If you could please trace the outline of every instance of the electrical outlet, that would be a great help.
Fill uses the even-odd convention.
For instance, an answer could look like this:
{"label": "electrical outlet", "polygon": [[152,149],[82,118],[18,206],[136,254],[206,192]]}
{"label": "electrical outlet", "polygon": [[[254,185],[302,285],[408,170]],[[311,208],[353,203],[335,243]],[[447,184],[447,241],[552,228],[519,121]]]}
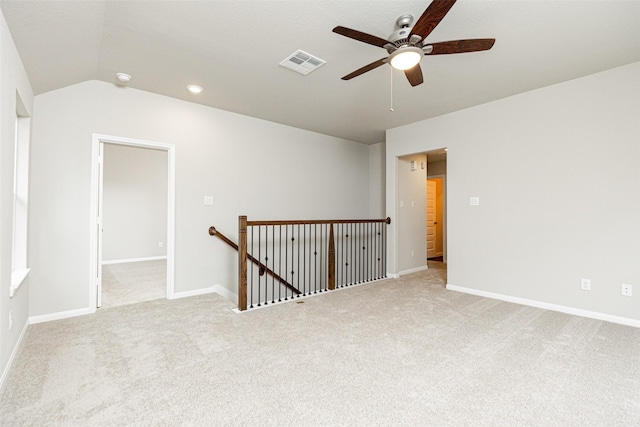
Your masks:
{"label": "electrical outlet", "polygon": [[581,289],[584,290],[591,290],[591,284],[590,279],[583,279],[585,278],[581,279]]}
{"label": "electrical outlet", "polygon": [[411,253],[411,258],[414,258],[415,254],[414,250],[412,250]]}
{"label": "electrical outlet", "polygon": [[622,284],[621,287],[621,294],[624,296],[632,296],[632,285],[628,284]]}
{"label": "electrical outlet", "polygon": [[163,242],[159,242],[158,245],[159,248],[163,248]]}

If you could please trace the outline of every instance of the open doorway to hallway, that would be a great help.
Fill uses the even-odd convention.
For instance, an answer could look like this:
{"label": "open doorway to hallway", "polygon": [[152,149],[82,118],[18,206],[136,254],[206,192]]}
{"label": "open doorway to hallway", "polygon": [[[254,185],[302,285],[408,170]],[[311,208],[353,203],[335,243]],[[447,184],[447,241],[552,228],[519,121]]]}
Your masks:
{"label": "open doorway to hallway", "polygon": [[426,153],[427,157],[427,192],[426,196],[427,200],[427,221],[426,225],[427,251],[427,264],[429,268],[440,266],[434,263],[446,264],[446,169],[447,155],[446,148],[432,151]]}
{"label": "open doorway to hallway", "polygon": [[101,307],[111,307],[167,297],[167,187],[168,183],[167,168],[167,151],[151,148],[117,144],[103,143],[102,216],[102,284]]}
{"label": "open doorway to hallway", "polygon": [[[103,278],[110,288],[105,291],[106,306],[122,305],[165,297],[169,299],[175,298],[174,282],[175,260],[175,146],[170,144],[97,134],[92,135],[92,184],[90,213],[91,217],[90,263],[89,306],[93,311],[103,306]],[[148,166],[147,162],[155,163],[155,167]],[[115,291],[114,285],[122,288]]]}

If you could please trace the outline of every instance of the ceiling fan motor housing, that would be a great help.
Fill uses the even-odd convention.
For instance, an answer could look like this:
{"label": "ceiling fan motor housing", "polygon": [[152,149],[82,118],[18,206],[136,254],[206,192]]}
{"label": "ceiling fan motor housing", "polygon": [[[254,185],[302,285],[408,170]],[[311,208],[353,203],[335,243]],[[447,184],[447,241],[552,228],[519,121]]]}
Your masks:
{"label": "ceiling fan motor housing", "polygon": [[388,37],[389,43],[383,47],[387,48],[388,53],[391,53],[399,48],[408,47],[408,46],[422,48],[423,45],[421,37],[417,35],[413,35],[410,39],[409,36],[411,33],[412,27],[407,27],[405,28],[401,28],[395,31]]}

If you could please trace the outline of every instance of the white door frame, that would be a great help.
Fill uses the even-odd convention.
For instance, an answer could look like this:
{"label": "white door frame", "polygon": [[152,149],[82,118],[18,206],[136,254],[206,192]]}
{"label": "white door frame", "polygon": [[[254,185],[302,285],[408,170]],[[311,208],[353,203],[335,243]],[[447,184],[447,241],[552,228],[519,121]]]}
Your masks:
{"label": "white door frame", "polygon": [[168,156],[167,209],[167,299],[173,299],[175,292],[174,284],[175,270],[175,145],[99,134],[92,134],[92,174],[90,216],[90,264],[89,297],[89,309],[93,314],[101,302],[101,271],[102,253],[100,233],[102,210],[102,188],[103,184],[102,149],[103,143],[117,144],[135,147],[148,148],[166,151]]}

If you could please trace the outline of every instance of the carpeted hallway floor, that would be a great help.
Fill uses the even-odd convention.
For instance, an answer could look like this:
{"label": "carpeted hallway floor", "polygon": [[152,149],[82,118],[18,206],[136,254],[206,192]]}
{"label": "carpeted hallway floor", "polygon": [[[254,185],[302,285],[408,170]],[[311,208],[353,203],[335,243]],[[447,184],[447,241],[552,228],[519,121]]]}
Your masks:
{"label": "carpeted hallway floor", "polygon": [[232,312],[235,305],[214,294],[171,301],[164,299],[100,310],[97,314],[30,326],[0,401],[1,426],[224,426],[228,425],[357,426],[638,426],[640,420],[640,329],[538,309],[445,290],[443,264],[429,264],[433,267],[426,271],[305,299],[303,303],[288,303],[240,314]]}
{"label": "carpeted hallway floor", "polygon": [[101,308],[105,308],[147,301],[166,297],[167,277],[167,264],[166,260],[145,261],[113,264],[105,264],[102,268],[102,304]]}

